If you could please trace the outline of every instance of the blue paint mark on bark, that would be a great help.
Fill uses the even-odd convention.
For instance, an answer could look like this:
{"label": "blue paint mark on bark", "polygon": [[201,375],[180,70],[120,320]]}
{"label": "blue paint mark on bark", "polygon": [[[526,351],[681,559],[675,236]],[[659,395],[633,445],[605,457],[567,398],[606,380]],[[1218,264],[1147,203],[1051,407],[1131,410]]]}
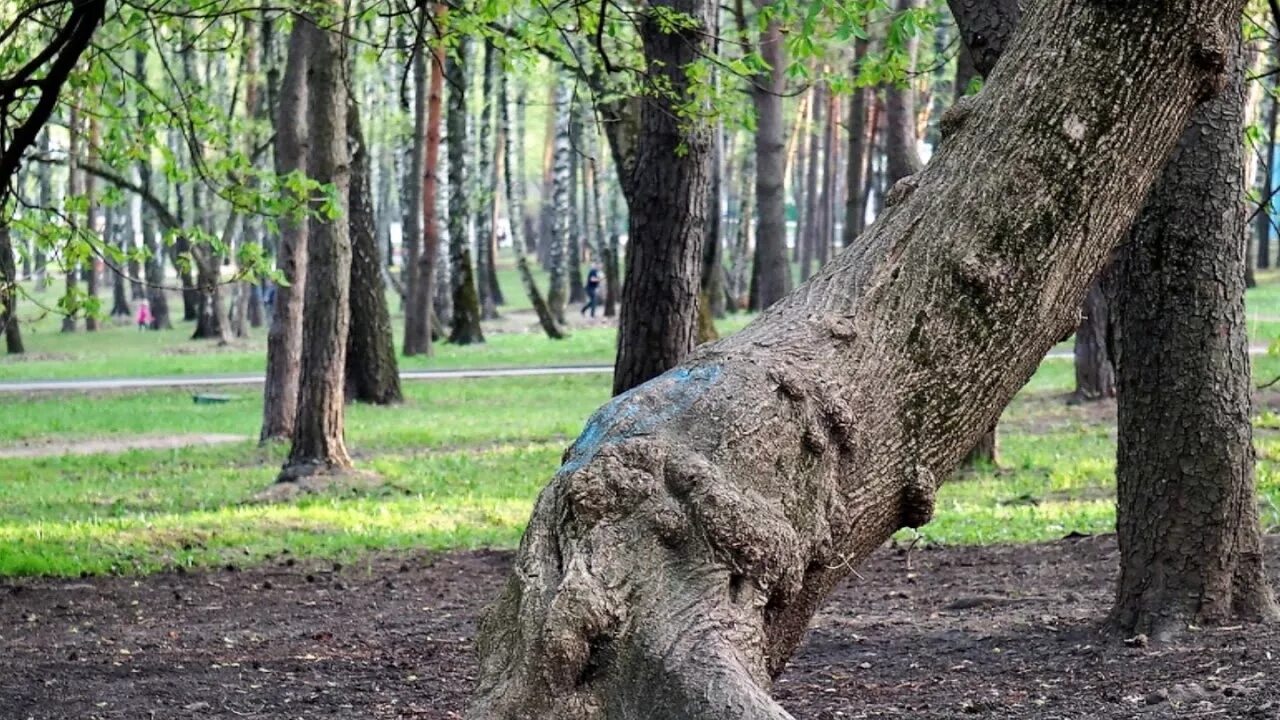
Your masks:
{"label": "blue paint mark on bark", "polygon": [[712,387],[721,376],[721,367],[717,365],[689,368],[676,368],[616,397],[593,414],[570,450],[569,457],[559,472],[571,472],[581,469],[607,444],[618,443],[628,438],[647,434],[687,410]]}

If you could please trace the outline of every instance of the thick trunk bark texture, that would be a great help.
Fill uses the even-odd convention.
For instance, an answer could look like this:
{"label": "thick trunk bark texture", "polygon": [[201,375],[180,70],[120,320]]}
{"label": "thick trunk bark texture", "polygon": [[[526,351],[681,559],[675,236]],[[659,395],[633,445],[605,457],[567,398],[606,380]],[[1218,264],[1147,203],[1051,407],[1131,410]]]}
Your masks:
{"label": "thick trunk bark texture", "polygon": [[786,136],[783,109],[783,95],[786,89],[786,54],[780,20],[770,21],[760,36],[760,56],[770,69],[756,78],[752,93],[756,115],[756,172],[755,177],[756,245],[752,275],[756,290],[753,295],[752,309],[767,309],[792,290],[792,277],[787,250],[787,233],[785,203]]}
{"label": "thick trunk bark texture", "polygon": [[556,718],[790,718],[767,692],[770,678],[784,667],[814,613],[838,581],[899,528],[927,523],[938,483],[953,470],[1074,320],[1088,284],[1134,219],[1158,171],[1190,117],[1194,104],[1222,84],[1226,38],[1244,3],[1197,0],[1136,4],[1070,0],[1035,4],[1002,63],[964,117],[955,117],[933,162],[858,242],[740,333],[697,350],[683,365],[615,399],[593,416],[536,504],[507,588],[481,625],[479,682],[470,717],[477,719]]}
{"label": "thick trunk bark texture", "polygon": [[1255,487],[1249,347],[1244,306],[1244,233],[1243,140],[1244,87],[1238,25],[1234,26],[1233,79],[1227,91],[1197,110],[1136,223],[1122,255],[1118,297],[1120,395],[1118,405],[1117,528],[1122,560],[1117,598],[1110,620],[1119,632],[1167,639],[1193,626],[1241,620],[1274,620],[1280,617],[1264,569]]}
{"label": "thick trunk bark texture", "polygon": [[675,33],[664,27],[664,16],[653,11],[641,22],[641,37],[653,82],[671,90],[644,104],[629,198],[630,214],[630,239],[622,294],[617,353],[613,379],[613,393],[620,394],[669,370],[689,355],[698,342],[698,311],[712,148],[710,126],[705,119],[682,116],[676,109],[688,102],[691,84],[686,68],[707,51],[706,30],[709,26],[709,4],[703,0],[670,0],[657,6],[690,18],[692,27]]}
{"label": "thick trunk bark texture", "polygon": [[349,98],[347,109],[347,139],[351,154],[351,180],[349,200],[349,232],[352,249],[350,292],[350,321],[346,362],[346,374],[351,400],[382,405],[398,403],[403,399],[379,250],[372,202],[371,161],[360,122],[359,109]]}
{"label": "thick trunk bark texture", "polygon": [[[350,314],[349,301],[352,253],[347,220],[350,179],[346,115],[347,95],[344,77],[343,35],[339,29],[322,30],[309,21],[308,129],[311,140],[308,161],[309,175],[321,183],[332,183],[341,210],[336,219],[312,221],[308,239],[306,296],[303,312],[302,356],[296,420],[289,454],[278,480],[291,481],[311,476],[347,470],[352,464],[344,443],[344,406],[345,366]],[[315,200],[313,209],[320,211],[320,200]]]}
{"label": "thick trunk bark texture", "polygon": [[[292,438],[295,423],[302,352],[303,307],[307,276],[308,222],[302,215],[291,213],[281,218],[277,254],[277,264],[287,283],[277,284],[268,336],[263,423],[260,434],[261,443]],[[308,172],[309,136],[307,109],[309,88],[307,83],[310,31],[304,18],[297,16],[290,34],[287,59],[277,106],[275,153],[276,173]]]}

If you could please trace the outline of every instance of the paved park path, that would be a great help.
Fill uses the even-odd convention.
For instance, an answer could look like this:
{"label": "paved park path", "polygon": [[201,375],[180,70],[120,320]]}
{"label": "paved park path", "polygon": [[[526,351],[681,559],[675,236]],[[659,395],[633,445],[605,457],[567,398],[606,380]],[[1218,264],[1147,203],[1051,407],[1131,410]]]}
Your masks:
{"label": "paved park path", "polygon": [[[160,388],[217,387],[263,384],[263,374],[239,374],[235,375],[202,375],[132,378],[126,377],[85,379],[14,381],[0,382],[0,394],[39,392],[84,392]],[[403,381],[432,381],[511,377],[561,376],[612,373],[612,365],[598,364],[593,365],[545,366],[539,367],[403,371],[400,375]],[[1046,356],[1046,360],[1062,361],[1074,359],[1071,351],[1055,350]],[[1250,347],[1250,355],[1265,355],[1268,349],[1264,344]]]}

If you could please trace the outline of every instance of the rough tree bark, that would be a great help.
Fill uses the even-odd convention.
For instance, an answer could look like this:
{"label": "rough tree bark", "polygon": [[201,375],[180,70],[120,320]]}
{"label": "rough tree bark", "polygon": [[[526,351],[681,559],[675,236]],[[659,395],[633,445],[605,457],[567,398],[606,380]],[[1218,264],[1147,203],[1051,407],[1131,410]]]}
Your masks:
{"label": "rough tree bark", "polygon": [[[280,231],[277,252],[278,267],[287,282],[277,285],[272,317],[268,334],[266,378],[264,388],[264,412],[260,438],[263,443],[291,438],[294,432],[301,362],[303,311],[307,275],[308,223],[303,215],[291,212],[279,220]],[[309,89],[307,83],[310,31],[306,17],[297,14],[289,37],[286,63],[277,106],[275,149],[275,167],[277,174],[306,173],[310,142],[307,110]]]}
{"label": "rough tree bark", "polygon": [[[842,242],[842,247],[850,247],[865,228],[866,206],[866,195],[863,191],[868,173],[873,129],[869,117],[872,94],[870,88],[858,87],[852,91],[848,124],[847,185],[847,197]],[[866,55],[869,49],[869,40],[859,39],[855,45],[852,71],[855,76],[862,58]]]}
{"label": "rough tree bark", "polygon": [[1114,283],[1114,269],[1109,267],[1102,271],[1092,284],[1086,296],[1081,313],[1080,323],[1075,332],[1074,351],[1074,363],[1076,388],[1072,396],[1072,402],[1087,402],[1116,397],[1116,375],[1113,361],[1114,347],[1113,323],[1110,310],[1110,296]]}
{"label": "rough tree bark", "polygon": [[348,207],[349,233],[352,253],[350,281],[350,317],[345,372],[350,398],[356,401],[381,405],[393,404],[403,401],[391,323],[376,234],[376,224],[372,203],[371,162],[361,126],[358,106],[348,97],[346,127],[351,166],[351,178]]}
{"label": "rough tree bark", "polygon": [[629,245],[621,298],[617,352],[612,389],[616,396],[661,374],[681,362],[696,347],[698,336],[698,303],[710,176],[711,136],[708,119],[680,114],[676,109],[689,102],[692,87],[687,68],[707,51],[710,3],[705,0],[657,0],[654,5],[688,18],[690,27],[674,30],[666,27],[666,15],[651,10],[639,24],[649,74],[655,85],[669,90],[643,103],[639,138],[631,178]]}
{"label": "rough tree bark", "polygon": [[524,289],[538,318],[540,325],[550,339],[562,339],[568,336],[558,323],[538,288],[530,267],[521,219],[523,203],[522,180],[518,173],[516,156],[520,151],[523,128],[512,128],[510,111],[513,101],[517,106],[516,116],[521,117],[520,106],[524,102],[521,95],[512,96],[508,74],[504,72],[500,77],[499,135],[503,137],[503,173],[507,202],[510,237],[516,256],[516,266]]}
{"label": "rough tree bark", "polygon": [[[1222,85],[1226,34],[1238,21],[1243,1],[1187,0],[1137,4],[1066,0],[1034,5],[983,94],[949,122],[948,134],[912,193],[902,193],[874,227],[803,286],[738,334],[700,349],[681,366],[613,401],[593,416],[538,500],[505,591],[483,621],[478,642],[482,662],[470,718],[789,718],[765,689],[795,649],[810,618],[837,582],[900,527],[927,523],[937,488],[1073,322],[1089,282],[1129,226],[1194,106]],[[974,209],[959,218],[949,210],[960,205]]]}
{"label": "rough tree bark", "polygon": [[1226,92],[1197,109],[1121,252],[1117,300],[1120,391],[1118,405],[1117,528],[1122,560],[1116,602],[1109,620],[1123,634],[1143,633],[1163,641],[1195,626],[1242,620],[1277,620],[1280,616],[1265,573],[1255,490],[1249,348],[1244,303],[1244,92],[1239,23],[1232,30],[1232,80]]}
{"label": "rough tree bark", "polygon": [[[759,54],[770,68],[755,78],[752,89],[752,95],[756,116],[756,188],[755,192],[756,242],[752,276],[756,290],[753,294],[753,309],[761,310],[770,307],[792,289],[792,276],[787,253],[787,231],[785,213],[785,126],[783,114],[783,94],[786,88],[786,59],[781,20],[770,21],[760,35]],[[757,6],[765,7],[757,0]]]}
{"label": "rough tree bark", "polygon": [[809,131],[805,181],[803,230],[797,241],[800,252],[800,276],[802,280],[807,279],[812,273],[812,264],[814,251],[817,247],[821,213],[820,202],[822,195],[819,184],[822,177],[822,127],[824,112],[826,108],[824,87],[823,83],[815,83],[811,93],[811,101],[813,106]]}
{"label": "rough tree bark", "polygon": [[[344,442],[344,403],[345,363],[350,314],[349,299],[352,253],[347,221],[350,174],[347,140],[345,64],[342,29],[322,29],[308,21],[308,127],[309,139],[308,174],[322,184],[332,183],[340,208],[336,218],[312,220],[307,243],[307,279],[303,318],[303,347],[296,418],[290,452],[278,481],[292,481],[346,470],[353,466]],[[318,212],[325,200],[315,199],[312,208]],[[330,9],[340,13],[342,5]]]}
{"label": "rough tree bark", "polygon": [[466,90],[471,42],[463,38],[447,60],[445,67],[445,80],[448,87],[447,133],[449,196],[449,244],[453,306],[449,342],[463,345],[483,343],[484,337],[481,325],[481,309],[472,259],[469,229],[472,210],[468,188],[468,155]]}

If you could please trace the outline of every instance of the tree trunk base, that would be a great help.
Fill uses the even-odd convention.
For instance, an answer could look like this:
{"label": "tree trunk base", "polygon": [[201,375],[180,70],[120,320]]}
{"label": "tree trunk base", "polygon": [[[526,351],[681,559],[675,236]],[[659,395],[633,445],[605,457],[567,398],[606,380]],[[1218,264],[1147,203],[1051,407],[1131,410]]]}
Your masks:
{"label": "tree trunk base", "polygon": [[261,491],[253,497],[256,502],[282,502],[289,501],[301,496],[350,490],[363,491],[378,489],[386,484],[382,477],[373,472],[353,469],[329,469],[315,474],[284,476],[290,470],[286,468],[273,485]]}

